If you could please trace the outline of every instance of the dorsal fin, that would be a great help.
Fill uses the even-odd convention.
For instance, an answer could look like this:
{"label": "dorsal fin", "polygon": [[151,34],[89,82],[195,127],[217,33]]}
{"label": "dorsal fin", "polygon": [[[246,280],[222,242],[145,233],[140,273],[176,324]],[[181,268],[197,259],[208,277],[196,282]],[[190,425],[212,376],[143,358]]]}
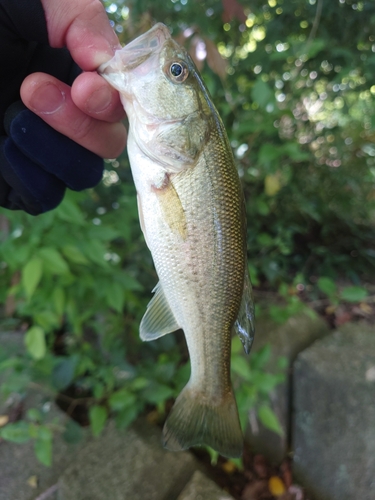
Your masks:
{"label": "dorsal fin", "polygon": [[146,312],[143,317],[140,326],[140,338],[144,341],[151,341],[167,334],[175,331],[180,328],[168,303],[161,286],[159,282],[154,289],[155,295],[148,304]]}

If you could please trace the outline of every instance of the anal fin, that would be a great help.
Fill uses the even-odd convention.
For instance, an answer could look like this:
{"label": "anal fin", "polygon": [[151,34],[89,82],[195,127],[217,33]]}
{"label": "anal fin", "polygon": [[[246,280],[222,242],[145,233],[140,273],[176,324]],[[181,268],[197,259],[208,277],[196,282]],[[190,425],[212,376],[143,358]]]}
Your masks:
{"label": "anal fin", "polygon": [[170,307],[159,282],[154,289],[155,295],[148,304],[146,312],[143,317],[140,326],[140,338],[144,341],[151,341],[167,334],[175,331],[180,328]]}

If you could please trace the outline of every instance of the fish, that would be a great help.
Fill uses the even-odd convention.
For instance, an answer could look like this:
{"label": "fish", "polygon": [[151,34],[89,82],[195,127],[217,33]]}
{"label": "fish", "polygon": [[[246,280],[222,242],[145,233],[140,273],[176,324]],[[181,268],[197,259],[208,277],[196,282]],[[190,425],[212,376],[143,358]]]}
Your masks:
{"label": "fish", "polygon": [[249,353],[254,334],[254,306],[247,262],[245,201],[231,147],[222,121],[196,67],[187,50],[176,42],[164,24],[158,22],[151,29],[117,51],[111,60],[99,67],[98,72],[118,91],[129,121],[127,149],[137,194],[140,225],[151,253],[159,280],[140,324],[140,336],[143,341],[151,341],[180,329],[184,332],[191,362],[191,372],[189,381],[177,398],[166,420],[163,431],[164,448],[174,451],[184,450],[197,445],[207,445],[225,457],[240,457],[243,451],[244,441],[230,375],[231,343],[233,331],[237,332],[242,342],[245,352]]}

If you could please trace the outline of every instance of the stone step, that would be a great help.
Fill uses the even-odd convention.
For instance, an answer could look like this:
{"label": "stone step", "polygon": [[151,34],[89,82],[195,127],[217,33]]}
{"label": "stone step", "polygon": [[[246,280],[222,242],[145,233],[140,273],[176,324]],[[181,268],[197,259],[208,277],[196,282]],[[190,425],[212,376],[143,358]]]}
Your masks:
{"label": "stone step", "polygon": [[76,456],[74,461],[62,474],[59,480],[58,500],[101,500],[105,499],[118,500],[171,500],[176,499],[190,479],[195,470],[199,469],[200,465],[192,455],[187,452],[175,453],[164,450],[161,444],[161,430],[142,420],[124,431],[119,431],[112,422],[99,438],[90,440]]}
{"label": "stone step", "polygon": [[348,323],[329,336],[316,342],[298,356],[294,366],[294,423],[293,427],[294,455],[294,473],[296,478],[306,489],[311,500],[375,500],[375,326]]}
{"label": "stone step", "polygon": [[201,472],[197,470],[176,500],[234,500],[232,496],[228,493],[222,490],[220,487]]}

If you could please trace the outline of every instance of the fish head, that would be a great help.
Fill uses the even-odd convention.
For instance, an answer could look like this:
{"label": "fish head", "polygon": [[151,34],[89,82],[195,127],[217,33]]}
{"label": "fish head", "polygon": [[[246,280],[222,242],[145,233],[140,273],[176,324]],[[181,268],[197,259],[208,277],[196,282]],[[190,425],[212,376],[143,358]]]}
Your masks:
{"label": "fish head", "polygon": [[200,79],[194,64],[186,50],[173,40],[167,27],[160,22],[148,31],[121,49],[117,51],[112,59],[100,67],[98,71],[111,85],[119,91],[124,106],[130,120],[136,103],[137,114],[142,110],[159,121],[168,120],[176,120],[194,113],[202,107],[199,93]]}

